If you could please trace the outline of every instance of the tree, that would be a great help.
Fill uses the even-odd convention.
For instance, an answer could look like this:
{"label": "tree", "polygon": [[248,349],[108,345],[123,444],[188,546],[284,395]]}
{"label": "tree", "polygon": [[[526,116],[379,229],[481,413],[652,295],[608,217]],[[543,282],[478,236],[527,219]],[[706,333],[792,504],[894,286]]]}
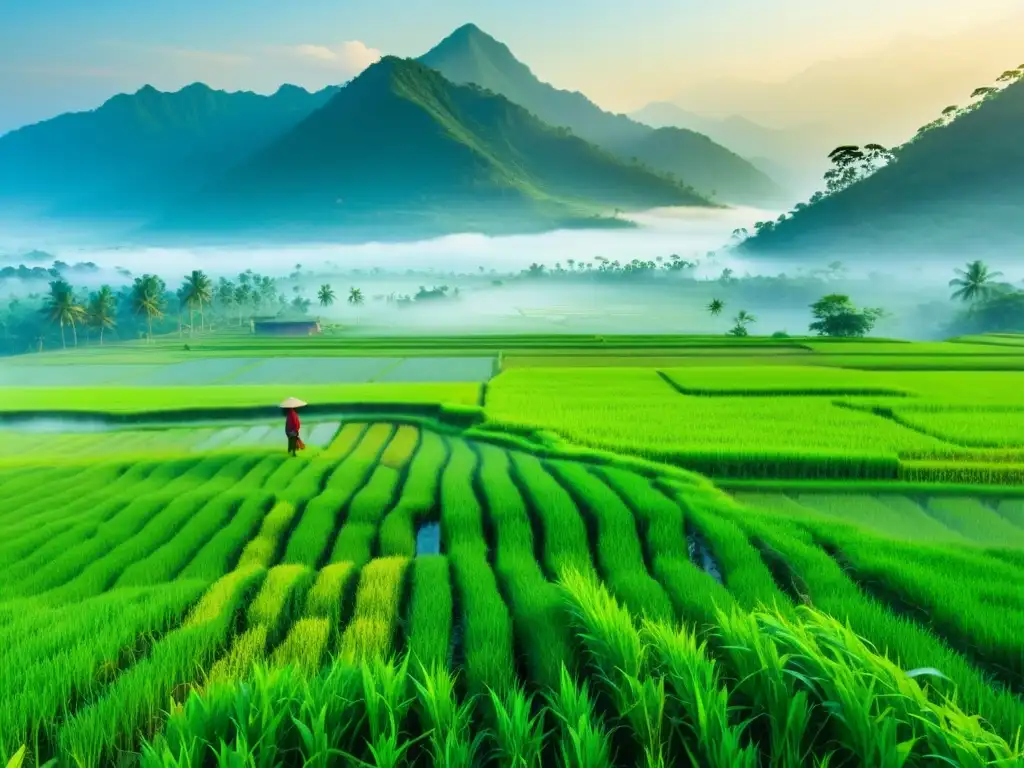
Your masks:
{"label": "tree", "polygon": [[734,319],[734,327],[728,333],[728,335],[739,337],[745,337],[749,335],[747,328],[748,325],[756,322],[756,318],[751,314],[745,310],[740,310]]}
{"label": "tree", "polygon": [[72,287],[61,278],[50,282],[49,287],[50,291],[45,300],[43,310],[50,321],[59,323],[61,332],[62,348],[66,348],[66,341],[64,329],[66,324],[70,324],[73,331],[74,344],[77,348],[77,322],[85,318],[85,309],[75,299]]}
{"label": "tree", "polygon": [[242,272],[239,283],[234,290],[234,301],[238,308],[239,312],[238,317],[239,321],[239,325],[242,325],[244,308],[250,302],[252,291],[249,281],[249,277]]}
{"label": "tree", "polygon": [[364,302],[364,296],[361,290],[359,288],[351,287],[347,302],[354,306],[361,306]]}
{"label": "tree", "polygon": [[994,282],[996,278],[1002,277],[1002,273],[997,271],[990,271],[988,266],[980,260],[976,260],[967,264],[965,269],[956,269],[955,271],[958,276],[949,282],[949,286],[956,288],[950,298],[967,302],[974,302],[989,298],[996,289]]}
{"label": "tree", "polygon": [[99,344],[103,345],[105,330],[116,327],[116,298],[111,288],[104,284],[100,289],[91,296],[88,308],[88,323],[99,331]]}
{"label": "tree", "polygon": [[865,336],[872,330],[876,322],[884,314],[881,309],[870,309],[858,310],[853,304],[848,296],[840,294],[828,294],[810,306],[815,320],[809,324],[809,329],[819,336],[851,338]]}
{"label": "tree", "polygon": [[145,274],[141,277],[136,278],[132,286],[130,298],[132,309],[138,315],[144,315],[147,321],[148,339],[152,341],[152,324],[154,319],[161,319],[166,305],[164,296],[165,286],[162,280],[156,275]]}
{"label": "tree", "polygon": [[197,306],[201,316],[201,327],[205,330],[204,306],[212,302],[212,283],[209,277],[201,270],[194,270],[185,277],[182,287],[182,295],[186,304],[190,310],[190,336],[193,326],[192,313]]}
{"label": "tree", "polygon": [[712,317],[716,317],[720,315],[725,307],[725,303],[719,299],[713,299],[707,306],[708,311]]}
{"label": "tree", "polygon": [[335,302],[336,296],[333,288],[328,284],[324,284],[320,286],[317,294],[317,298],[320,305],[325,308],[331,306]]}

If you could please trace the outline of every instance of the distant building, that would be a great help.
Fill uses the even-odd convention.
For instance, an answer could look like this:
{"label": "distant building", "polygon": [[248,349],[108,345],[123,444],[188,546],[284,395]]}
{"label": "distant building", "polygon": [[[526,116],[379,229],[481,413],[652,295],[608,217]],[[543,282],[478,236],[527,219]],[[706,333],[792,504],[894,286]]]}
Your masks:
{"label": "distant building", "polygon": [[303,320],[259,319],[253,318],[251,322],[251,330],[254,335],[285,336],[309,336],[322,333],[320,321],[315,319]]}

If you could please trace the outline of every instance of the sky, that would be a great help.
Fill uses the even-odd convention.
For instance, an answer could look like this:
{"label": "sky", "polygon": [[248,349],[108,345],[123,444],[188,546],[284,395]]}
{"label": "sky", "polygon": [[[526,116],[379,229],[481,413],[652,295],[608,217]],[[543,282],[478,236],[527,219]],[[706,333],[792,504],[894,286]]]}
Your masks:
{"label": "sky", "polygon": [[384,53],[416,57],[457,27],[471,21],[502,41],[540,77],[562,88],[582,91],[605,109],[627,112],[653,100],[672,99],[691,92],[702,93],[701,109],[713,111],[716,84],[787,79],[820,62],[869,56],[913,38],[945,38],[917,63],[923,80],[943,56],[987,67],[1000,51],[986,44],[986,33],[965,34],[964,30],[1002,30],[1000,20],[1022,10],[1021,0],[794,0],[557,0],[289,0],[0,0],[0,133],[67,111],[93,108],[117,92],[133,91],[145,84],[173,90],[199,80],[217,88],[271,92],[285,81],[313,88],[348,80]]}

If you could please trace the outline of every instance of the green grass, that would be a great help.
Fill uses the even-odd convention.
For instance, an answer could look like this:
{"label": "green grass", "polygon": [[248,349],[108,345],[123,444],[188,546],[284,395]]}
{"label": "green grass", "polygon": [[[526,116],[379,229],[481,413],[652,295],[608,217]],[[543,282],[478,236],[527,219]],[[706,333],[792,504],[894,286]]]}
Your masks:
{"label": "green grass", "polygon": [[[27,759],[107,766],[123,751],[140,752],[143,766],[176,760],[340,765],[317,745],[333,745],[366,762],[407,749],[414,758],[470,766],[487,755],[535,754],[547,764],[624,765],[639,759],[731,766],[883,763],[903,748],[914,766],[933,753],[960,765],[1015,764],[1014,738],[1023,724],[1024,606],[1016,587],[1024,564],[1024,448],[1012,441],[1023,394],[1013,372],[887,370],[871,371],[822,366],[830,358],[982,360],[994,344],[788,341],[637,337],[511,338],[444,340],[468,352],[488,345],[561,366],[509,367],[486,388],[486,421],[466,430],[411,413],[362,415],[345,423],[328,447],[286,457],[282,443],[245,442],[251,427],[230,419],[220,426],[149,426],[108,433],[31,435],[9,426],[0,467],[0,648],[0,759],[26,746]],[[269,387],[10,389],[36,401],[11,410],[151,411],[274,405],[283,394]],[[399,385],[314,387],[318,402],[445,404],[473,414],[482,394],[478,385]],[[587,357],[688,360],[669,371],[643,365],[570,366]],[[417,553],[417,530],[429,521],[440,525],[441,553]],[[338,354],[340,339],[317,339],[302,347]],[[733,499],[704,479],[668,465],[703,471],[733,492]],[[909,678],[901,670],[935,667],[945,676]],[[204,354],[229,353],[229,340],[210,341]],[[401,342],[428,351],[438,338]],[[170,345],[132,351],[171,355]]]}

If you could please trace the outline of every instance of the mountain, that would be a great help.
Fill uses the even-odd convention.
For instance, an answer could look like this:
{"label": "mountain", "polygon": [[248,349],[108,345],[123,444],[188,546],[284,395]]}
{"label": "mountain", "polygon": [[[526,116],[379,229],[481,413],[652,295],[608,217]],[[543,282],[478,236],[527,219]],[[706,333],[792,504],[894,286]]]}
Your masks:
{"label": "mountain", "polygon": [[605,112],[580,93],[561,90],[541,81],[501,43],[470,23],[458,29],[418,59],[456,83],[478,85],[525,107],[546,123],[562,127],[626,160],[637,160],[659,171],[672,173],[704,194],[716,193],[716,198],[725,202],[757,205],[774,204],[787,200],[787,196],[773,181],[747,161],[699,133],[674,127],[655,129],[624,116]]}
{"label": "mountain", "polygon": [[47,215],[94,217],[145,217],[177,197],[191,193],[290,128],[332,98],[337,87],[313,93],[286,84],[270,97],[248,92],[222,92],[197,83],[170,94],[147,85],[135,93],[116,95],[94,111],[66,114],[0,136],[0,201],[25,205]]}
{"label": "mountain", "polygon": [[930,130],[897,150],[897,159],[874,174],[798,212],[790,218],[746,241],[740,248],[749,254],[832,254],[883,257],[902,252],[914,255],[982,256],[1010,249],[1018,253],[1024,245],[1024,144],[1020,139],[1020,126],[1024,124],[1024,79],[990,96],[975,109],[963,113],[947,125]]}
{"label": "mountain", "polygon": [[[1019,6],[999,21],[965,25],[945,37],[903,36],[858,55],[846,55],[816,62],[788,77],[770,80],[758,78],[756,72],[749,76],[727,76],[689,84],[670,99],[691,112],[710,115],[739,114],[759,124],[773,128],[815,127],[819,140],[829,146],[826,152],[839,145],[877,143],[890,147],[905,141],[947,105],[964,104],[976,84],[990,81],[1005,69],[1006,61],[1020,62],[1021,32],[1024,27],[1024,7]],[[738,146],[727,145],[744,155],[751,154]]]}
{"label": "mountain", "polygon": [[614,209],[642,209],[679,205],[710,206],[696,192],[638,165],[626,164],[563,129],[552,128],[506,98],[475,87],[453,85],[435,70],[415,61],[386,57],[344,87],[320,109],[164,217],[155,227],[165,232],[202,230],[223,232],[316,230],[349,237],[386,231],[390,237],[414,237],[458,231],[518,231],[584,224],[623,224],[599,215]]}
{"label": "mountain", "polygon": [[827,155],[836,145],[829,138],[825,126],[813,123],[783,128],[769,128],[740,115],[730,115],[724,118],[711,117],[689,111],[672,102],[662,101],[651,103],[629,115],[633,120],[655,128],[672,127],[683,128],[706,135],[715,142],[731,148],[769,176],[793,191],[809,194],[820,187],[823,173],[829,165]]}

